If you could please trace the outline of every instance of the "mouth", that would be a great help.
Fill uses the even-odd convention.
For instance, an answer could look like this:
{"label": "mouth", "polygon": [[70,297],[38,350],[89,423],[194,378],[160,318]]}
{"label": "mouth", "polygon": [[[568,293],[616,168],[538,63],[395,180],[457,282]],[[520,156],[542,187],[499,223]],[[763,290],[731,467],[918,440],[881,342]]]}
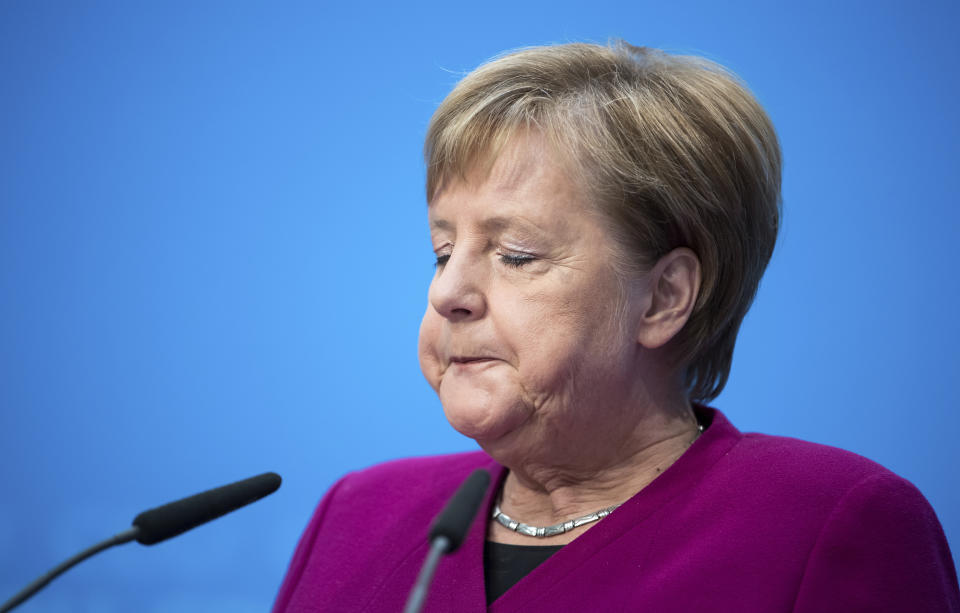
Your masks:
{"label": "mouth", "polygon": [[450,365],[462,367],[479,366],[495,362],[498,359],[487,356],[455,356],[450,358]]}

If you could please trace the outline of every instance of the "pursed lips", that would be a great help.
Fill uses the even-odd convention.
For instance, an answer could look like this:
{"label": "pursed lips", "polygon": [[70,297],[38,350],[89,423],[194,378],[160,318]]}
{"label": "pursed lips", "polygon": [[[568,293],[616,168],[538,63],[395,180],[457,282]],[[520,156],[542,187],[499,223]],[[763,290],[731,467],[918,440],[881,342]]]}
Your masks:
{"label": "pursed lips", "polygon": [[498,359],[490,356],[452,356],[449,360],[451,366],[456,365],[464,366],[475,365],[480,365],[486,363],[492,362]]}

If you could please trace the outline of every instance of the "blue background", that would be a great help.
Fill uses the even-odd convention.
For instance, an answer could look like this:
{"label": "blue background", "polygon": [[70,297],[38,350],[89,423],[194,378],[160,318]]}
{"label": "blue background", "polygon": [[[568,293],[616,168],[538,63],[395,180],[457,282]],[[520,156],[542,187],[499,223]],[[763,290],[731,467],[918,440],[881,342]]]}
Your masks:
{"label": "blue background", "polygon": [[734,69],[750,84],[778,127],[785,155],[785,219],[780,244],[740,336],[730,385],[715,403],[742,429],[784,434],[847,448],[876,460],[916,483],[934,506],[955,549],[960,545],[960,497],[957,486],[958,277],[953,256],[960,233],[957,2],[736,3],[698,2],[424,3],[415,6],[359,3],[93,2],[7,1],[0,4],[0,601],[65,557],[125,527],[144,508],[270,469],[286,479],[278,494],[213,524],[151,548],[131,544],[102,554],[55,581],[21,611],[264,612],[270,605],[298,536],[319,496],[342,473],[390,458],[475,448],[448,426],[417,365],[415,340],[432,268],[423,197],[422,139],[431,113],[461,74],[502,50],[526,45],[623,37],[630,42],[705,55]]}

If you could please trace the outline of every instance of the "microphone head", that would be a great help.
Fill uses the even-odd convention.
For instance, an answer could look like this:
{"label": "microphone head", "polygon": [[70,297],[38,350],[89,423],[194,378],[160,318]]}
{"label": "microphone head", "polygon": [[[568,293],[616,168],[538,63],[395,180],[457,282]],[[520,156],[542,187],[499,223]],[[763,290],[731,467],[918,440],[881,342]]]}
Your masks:
{"label": "microphone head", "polygon": [[170,538],[262,498],[276,491],[281,483],[281,477],[275,473],[269,472],[263,474],[213,489],[145,511],[136,516],[132,523],[138,530],[136,540],[143,545],[151,545]]}
{"label": "microphone head", "polygon": [[490,473],[483,469],[477,469],[463,482],[434,521],[429,532],[429,538],[431,542],[438,536],[445,536],[451,542],[445,553],[451,553],[459,547],[464,539],[485,495],[490,482]]}

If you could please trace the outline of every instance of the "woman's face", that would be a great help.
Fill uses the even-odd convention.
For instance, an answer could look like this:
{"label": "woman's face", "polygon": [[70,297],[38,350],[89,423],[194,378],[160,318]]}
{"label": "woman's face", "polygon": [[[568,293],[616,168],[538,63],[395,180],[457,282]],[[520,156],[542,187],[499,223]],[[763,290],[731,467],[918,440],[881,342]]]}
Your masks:
{"label": "woman's face", "polygon": [[429,223],[438,266],[429,290],[429,303],[420,328],[419,355],[423,373],[438,393],[447,418],[456,429],[487,447],[506,440],[535,445],[555,433],[589,432],[598,421],[617,417],[608,413],[625,409],[632,391],[638,347],[631,323],[634,319],[630,286],[622,286],[613,265],[615,246],[597,213],[592,211],[581,192],[543,146],[533,139],[517,139],[499,155],[488,177],[476,174],[444,188],[429,206]]}

